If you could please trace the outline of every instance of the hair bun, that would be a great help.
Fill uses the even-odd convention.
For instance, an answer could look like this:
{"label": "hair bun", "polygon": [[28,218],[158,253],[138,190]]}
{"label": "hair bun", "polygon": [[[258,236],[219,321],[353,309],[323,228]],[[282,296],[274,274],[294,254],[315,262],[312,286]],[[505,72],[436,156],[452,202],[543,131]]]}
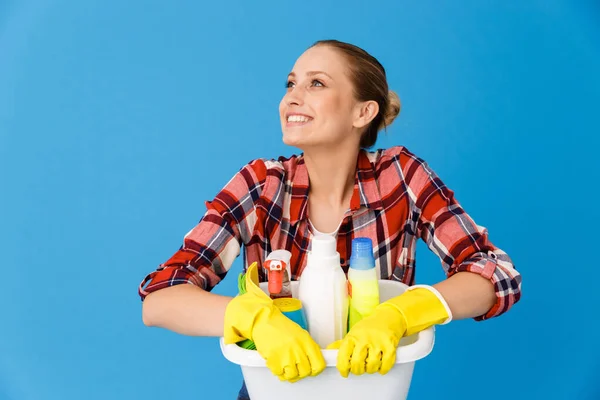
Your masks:
{"label": "hair bun", "polygon": [[388,93],[388,98],[387,107],[384,113],[382,121],[380,125],[379,129],[384,129],[392,124],[395,119],[399,114],[401,109],[401,103],[398,95],[394,91],[390,90]]}

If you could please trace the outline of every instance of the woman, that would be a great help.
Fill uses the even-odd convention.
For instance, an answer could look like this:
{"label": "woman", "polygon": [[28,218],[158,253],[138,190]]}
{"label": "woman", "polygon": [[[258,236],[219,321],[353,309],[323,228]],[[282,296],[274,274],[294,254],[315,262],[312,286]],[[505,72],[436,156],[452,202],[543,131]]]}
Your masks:
{"label": "woman", "polygon": [[354,325],[342,342],[331,345],[339,348],[337,366],[341,374],[386,373],[393,366],[396,346],[402,336],[455,319],[471,318],[483,320],[505,313],[520,297],[521,278],[508,256],[489,241],[486,230],[475,223],[454,199],[453,194],[424,162],[402,146],[376,151],[366,150],[375,144],[378,132],[391,124],[400,111],[400,100],[388,87],[384,68],[376,59],[358,47],[338,41],[319,41],[303,53],[288,76],[287,89],[279,108],[284,143],[302,150],[302,155],[275,160],[257,159],[245,165],[207,206],[208,210],[200,222],[186,236],[182,247],[166,262],[144,279],[139,290],[143,303],[143,320],[146,325],[162,327],[185,335],[222,336],[230,343],[246,338],[252,338],[271,371],[283,380],[293,381],[321,373],[325,365],[318,347],[307,333],[281,315],[268,298],[249,294],[233,298],[209,293],[211,289],[222,280],[244,246],[244,266],[257,262],[261,282],[266,280],[263,262],[268,253],[277,249],[288,249],[292,254],[291,267],[292,279],[301,279],[311,236],[320,233],[336,235],[343,268],[347,272],[351,240],[359,236],[372,238],[380,279],[392,279],[414,285],[416,240],[421,237],[441,261],[448,278],[434,286],[419,286],[379,306],[374,314]]}

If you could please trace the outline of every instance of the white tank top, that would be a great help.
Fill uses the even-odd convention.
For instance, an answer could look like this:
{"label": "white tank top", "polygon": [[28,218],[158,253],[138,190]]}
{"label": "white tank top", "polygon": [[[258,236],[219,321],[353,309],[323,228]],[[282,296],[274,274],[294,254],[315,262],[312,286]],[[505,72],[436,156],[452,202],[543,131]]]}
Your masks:
{"label": "white tank top", "polygon": [[309,218],[309,222],[314,235],[316,236],[319,235],[323,235],[337,237],[337,234],[341,225],[342,221],[341,220],[335,231],[328,233],[321,232],[318,230],[316,228],[310,220]]}

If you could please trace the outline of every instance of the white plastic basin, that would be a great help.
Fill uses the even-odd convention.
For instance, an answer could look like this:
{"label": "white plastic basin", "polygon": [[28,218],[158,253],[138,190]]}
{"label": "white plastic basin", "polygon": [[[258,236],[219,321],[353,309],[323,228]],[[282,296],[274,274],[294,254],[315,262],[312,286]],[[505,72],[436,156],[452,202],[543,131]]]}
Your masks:
{"label": "white plastic basin", "polygon": [[[401,400],[407,397],[416,361],[425,357],[432,351],[434,343],[434,326],[413,335],[402,338],[397,349],[396,364],[386,375],[376,374],[365,374],[358,376],[350,374],[348,378],[341,377],[336,367],[337,350],[322,350],[327,367],[319,376],[306,378],[294,383],[280,381],[266,366],[264,359],[254,350],[246,350],[235,344],[225,345],[222,337],[219,342],[223,355],[227,360],[240,366],[251,400],[322,400],[338,399],[345,400],[354,399]],[[379,280],[380,300],[384,301],[400,294],[408,287],[403,283],[387,280]],[[292,285],[293,297],[297,296],[298,282],[294,281]],[[260,283],[261,289],[267,293],[267,283]]]}

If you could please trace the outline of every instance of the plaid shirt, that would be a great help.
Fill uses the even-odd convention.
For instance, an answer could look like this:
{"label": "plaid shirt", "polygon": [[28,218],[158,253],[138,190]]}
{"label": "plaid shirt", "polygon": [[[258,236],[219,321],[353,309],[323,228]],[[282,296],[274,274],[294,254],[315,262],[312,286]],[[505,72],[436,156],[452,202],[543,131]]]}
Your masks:
{"label": "plaid shirt", "polygon": [[[484,315],[474,318],[481,321],[505,313],[520,298],[521,278],[508,255],[490,242],[486,229],[475,224],[454,198],[453,193],[423,161],[403,147],[398,146],[372,152],[361,150],[358,157],[355,184],[349,210],[345,213],[337,235],[337,248],[340,254],[343,270],[347,273],[352,239],[356,237],[369,237],[373,240],[377,272],[381,279],[393,279],[413,286],[415,279],[415,254],[417,241],[420,237],[438,257],[447,276],[464,270],[478,274],[493,282],[497,299],[495,305]],[[292,280],[299,279],[305,266],[313,229],[308,219],[309,178],[303,155],[287,158],[281,157],[277,160],[257,159],[244,166],[210,202],[206,202],[207,211],[198,224],[184,237],[183,244],[171,257],[143,280],[138,289],[142,301],[148,293],[173,285],[191,283],[209,291],[222,280],[243,248],[244,269],[253,262],[259,263],[260,281],[266,281],[266,270],[261,266],[268,253],[279,248],[292,252],[291,267]]]}

